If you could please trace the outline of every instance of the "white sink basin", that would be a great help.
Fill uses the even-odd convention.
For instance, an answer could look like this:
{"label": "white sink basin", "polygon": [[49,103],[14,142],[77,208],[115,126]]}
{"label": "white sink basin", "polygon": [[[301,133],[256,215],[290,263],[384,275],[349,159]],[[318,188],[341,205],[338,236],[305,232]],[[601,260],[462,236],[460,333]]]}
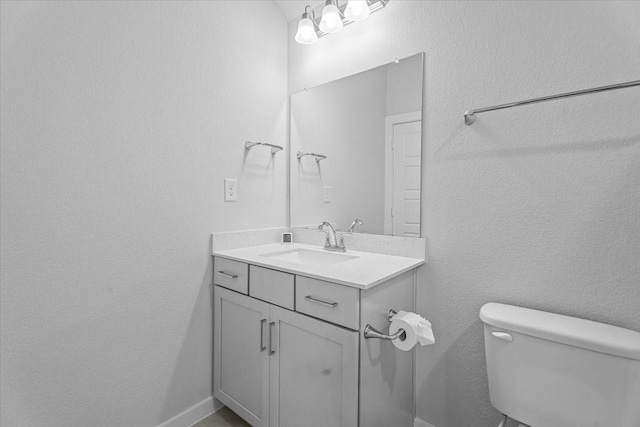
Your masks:
{"label": "white sink basin", "polygon": [[298,248],[290,249],[262,254],[259,256],[267,257],[276,260],[311,266],[329,266],[344,262],[358,258],[358,256],[326,251],[304,249]]}

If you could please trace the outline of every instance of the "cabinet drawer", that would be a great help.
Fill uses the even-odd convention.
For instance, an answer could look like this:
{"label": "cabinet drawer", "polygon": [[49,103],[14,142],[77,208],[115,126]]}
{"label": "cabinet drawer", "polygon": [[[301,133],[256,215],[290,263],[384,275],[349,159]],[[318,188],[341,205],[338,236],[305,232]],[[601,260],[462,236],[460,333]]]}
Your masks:
{"label": "cabinet drawer", "polygon": [[294,275],[252,265],[250,267],[250,278],[249,295],[255,298],[286,308],[292,310],[294,309]]}
{"label": "cabinet drawer", "polygon": [[359,290],[355,288],[350,287],[301,276],[297,276],[296,283],[296,311],[303,313],[356,330],[359,329]]}
{"label": "cabinet drawer", "polygon": [[214,257],[214,283],[216,284],[244,294],[248,294],[248,265],[241,262],[218,257]]}

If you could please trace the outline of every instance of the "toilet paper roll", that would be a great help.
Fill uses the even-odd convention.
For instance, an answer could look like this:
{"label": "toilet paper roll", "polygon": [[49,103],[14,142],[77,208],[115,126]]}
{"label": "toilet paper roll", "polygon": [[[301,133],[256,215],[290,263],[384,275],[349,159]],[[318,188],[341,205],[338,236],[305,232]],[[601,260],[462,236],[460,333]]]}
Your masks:
{"label": "toilet paper roll", "polygon": [[434,344],[435,341],[431,327],[431,325],[427,320],[416,314],[411,312],[399,311],[391,320],[388,334],[392,335],[401,329],[405,331],[404,340],[402,335],[396,339],[392,341],[395,347],[402,351],[410,351],[418,342],[422,345]]}
{"label": "toilet paper roll", "polygon": [[412,328],[410,324],[403,320],[398,319],[392,321],[389,330],[389,334],[392,335],[399,331],[397,330],[403,329],[405,333],[404,340],[402,335],[394,340],[392,342],[395,347],[402,351],[408,351],[412,349],[417,342],[417,338],[415,332]]}

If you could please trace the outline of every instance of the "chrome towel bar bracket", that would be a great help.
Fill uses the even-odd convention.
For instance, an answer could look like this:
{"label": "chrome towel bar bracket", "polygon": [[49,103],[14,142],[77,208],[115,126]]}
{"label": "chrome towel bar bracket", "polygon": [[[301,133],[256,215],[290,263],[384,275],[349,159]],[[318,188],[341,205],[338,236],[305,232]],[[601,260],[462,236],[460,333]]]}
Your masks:
{"label": "chrome towel bar bracket", "polygon": [[246,141],[245,144],[245,150],[249,151],[252,148],[257,145],[261,145],[266,146],[271,148],[271,154],[274,154],[279,151],[283,150],[283,147],[273,144],[260,142],[256,142]]}
{"label": "chrome towel bar bracket", "polygon": [[310,152],[306,153],[304,153],[299,151],[298,150],[297,155],[298,160],[305,156],[314,156],[316,161],[316,162],[320,162],[321,160],[326,159],[326,156],[321,154],[313,153]]}

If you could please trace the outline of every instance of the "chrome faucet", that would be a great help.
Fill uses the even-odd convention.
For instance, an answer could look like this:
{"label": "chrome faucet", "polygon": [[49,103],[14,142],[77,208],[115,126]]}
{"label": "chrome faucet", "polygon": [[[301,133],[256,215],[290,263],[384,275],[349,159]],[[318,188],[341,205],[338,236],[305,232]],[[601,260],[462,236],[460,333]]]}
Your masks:
{"label": "chrome faucet", "polygon": [[356,231],[356,227],[363,224],[363,222],[359,219],[355,219],[351,225],[349,229],[349,233],[355,233]]}
{"label": "chrome faucet", "polygon": [[340,240],[338,244],[338,240],[337,235],[335,230],[331,224],[325,221],[319,225],[318,230],[323,230],[326,234],[326,239],[324,247],[325,250],[341,252],[346,252],[346,248],[344,244],[344,236],[340,236]]}

